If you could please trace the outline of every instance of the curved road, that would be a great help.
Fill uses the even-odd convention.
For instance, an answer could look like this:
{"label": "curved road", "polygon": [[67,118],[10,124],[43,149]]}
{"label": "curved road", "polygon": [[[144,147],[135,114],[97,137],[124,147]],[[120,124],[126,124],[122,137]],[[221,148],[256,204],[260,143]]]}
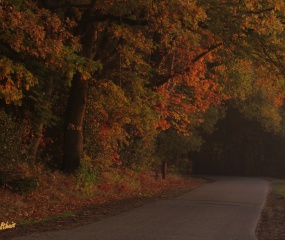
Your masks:
{"label": "curved road", "polygon": [[15,239],[19,240],[122,240],[252,240],[256,239],[255,235],[255,231],[259,218],[268,190],[269,185],[267,181],[255,178],[225,177],[211,177],[215,182],[203,186],[177,198],[165,200],[160,200],[115,216],[87,225],[69,230],[65,230],[54,232],[42,233]]}

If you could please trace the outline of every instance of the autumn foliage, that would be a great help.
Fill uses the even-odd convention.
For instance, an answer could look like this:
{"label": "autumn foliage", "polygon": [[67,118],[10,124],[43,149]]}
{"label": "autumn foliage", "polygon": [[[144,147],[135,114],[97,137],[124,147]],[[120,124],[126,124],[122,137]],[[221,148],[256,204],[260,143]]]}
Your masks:
{"label": "autumn foliage", "polygon": [[[85,189],[87,195],[106,190],[122,176],[126,174],[129,178],[141,176],[140,172],[159,169],[162,162],[167,161],[172,169],[186,173],[191,167],[191,161],[185,159],[189,150],[198,150],[205,135],[211,133],[217,120],[222,117],[226,107],[230,105],[236,107],[247,117],[259,121],[266,130],[276,132],[283,130],[284,74],[285,41],[284,34],[285,5],[283,0],[175,0],[161,0],[157,1],[143,0],[77,1],[27,0],[0,0],[0,123],[3,130],[0,134],[1,165],[0,182],[2,187],[15,188],[15,181],[20,180],[21,184],[30,186],[31,191],[40,187],[41,191],[52,191],[45,182],[54,175],[49,171],[62,171],[68,173],[72,183],[78,184],[74,191]],[[125,191],[136,187],[119,181],[117,189]],[[55,196],[56,199],[72,198],[73,191],[70,196]],[[32,167],[38,164],[42,170],[41,174]],[[64,176],[54,178],[57,182]],[[52,193],[46,192],[46,196],[51,197]],[[135,175],[130,177],[128,170]]]}

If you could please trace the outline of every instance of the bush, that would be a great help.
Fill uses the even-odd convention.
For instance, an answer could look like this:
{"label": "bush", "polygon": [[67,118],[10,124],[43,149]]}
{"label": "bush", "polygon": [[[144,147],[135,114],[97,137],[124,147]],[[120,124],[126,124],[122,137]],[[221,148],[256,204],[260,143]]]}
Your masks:
{"label": "bush", "polygon": [[146,170],[151,168],[154,163],[155,151],[155,138],[152,136],[147,136],[147,138],[141,138],[137,137],[132,140],[120,153],[120,154],[122,161],[123,166],[135,170]]}
{"label": "bush", "polygon": [[76,174],[77,178],[77,182],[76,189],[81,191],[89,195],[92,195],[93,193],[93,187],[97,180],[98,174],[98,170],[95,168],[91,158],[86,155],[84,155],[84,156],[81,160],[81,164]]}
{"label": "bush", "polygon": [[1,128],[0,135],[0,163],[2,167],[2,170],[4,167],[4,169],[9,165],[13,164],[13,161],[18,161],[22,158],[25,151],[21,138],[21,125],[14,120],[2,110],[0,110],[0,130]]}

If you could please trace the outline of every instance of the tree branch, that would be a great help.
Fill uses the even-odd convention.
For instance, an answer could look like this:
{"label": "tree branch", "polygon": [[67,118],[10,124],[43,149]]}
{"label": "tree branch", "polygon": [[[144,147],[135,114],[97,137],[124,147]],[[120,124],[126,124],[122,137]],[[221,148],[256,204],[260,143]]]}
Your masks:
{"label": "tree branch", "polygon": [[[156,76],[157,81],[154,84],[150,83],[150,87],[157,87],[161,86],[166,83],[171,79],[176,76],[181,75],[187,73],[191,71],[191,69],[190,67],[186,67],[185,69],[179,72],[177,72],[171,73],[166,76]],[[206,55],[212,51],[216,49],[222,45],[222,43],[218,43],[211,46],[205,51],[197,56],[193,59],[192,59],[191,63],[194,63],[198,61]]]}
{"label": "tree branch", "polygon": [[219,44],[215,44],[210,47],[204,52],[195,57],[192,61],[192,63],[194,63],[198,61],[206,55],[212,51],[216,49],[222,45],[222,43],[217,43]]}
{"label": "tree branch", "polygon": [[139,25],[144,26],[148,24],[149,23],[147,20],[143,19],[142,20],[138,19],[132,19],[128,17],[130,16],[115,16],[111,14],[106,14],[102,15],[98,14],[96,14],[92,17],[91,17],[90,21],[97,22],[111,21],[120,22],[126,24],[126,25],[135,26]]}
{"label": "tree branch", "polygon": [[260,14],[265,12],[269,12],[274,10],[274,8],[267,8],[269,9],[264,9],[257,11],[249,11],[250,14]]}

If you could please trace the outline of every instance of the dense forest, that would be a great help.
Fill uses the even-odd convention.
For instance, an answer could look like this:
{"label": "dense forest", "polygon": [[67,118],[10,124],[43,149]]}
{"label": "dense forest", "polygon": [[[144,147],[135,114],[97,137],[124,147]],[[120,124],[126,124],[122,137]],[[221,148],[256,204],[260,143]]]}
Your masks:
{"label": "dense forest", "polygon": [[[73,175],[99,179],[105,173],[120,169],[135,171],[159,169],[162,162],[167,162],[170,170],[186,173],[192,171],[193,157],[198,172],[227,174],[237,174],[242,173],[226,167],[213,171],[207,170],[225,162],[247,170],[241,171],[247,175],[259,175],[250,164],[265,161],[269,167],[276,157],[279,163],[285,154],[269,153],[283,148],[284,121],[285,65],[285,4],[282,0],[57,0],[0,0],[0,160],[1,164],[0,179],[3,184],[14,178],[24,178],[36,174],[39,165],[44,170],[40,172],[60,171]],[[245,154],[236,154],[240,150]]]}
{"label": "dense forest", "polygon": [[284,132],[281,131],[277,133],[265,130],[263,126],[258,121],[247,118],[236,108],[229,107],[226,112],[226,116],[222,119],[218,120],[215,131],[211,135],[205,136],[204,141],[198,152],[196,151],[190,151],[189,155],[192,161],[194,171],[201,174],[230,175],[246,176],[273,177],[284,178],[285,166],[285,147],[284,149],[285,141]]}

